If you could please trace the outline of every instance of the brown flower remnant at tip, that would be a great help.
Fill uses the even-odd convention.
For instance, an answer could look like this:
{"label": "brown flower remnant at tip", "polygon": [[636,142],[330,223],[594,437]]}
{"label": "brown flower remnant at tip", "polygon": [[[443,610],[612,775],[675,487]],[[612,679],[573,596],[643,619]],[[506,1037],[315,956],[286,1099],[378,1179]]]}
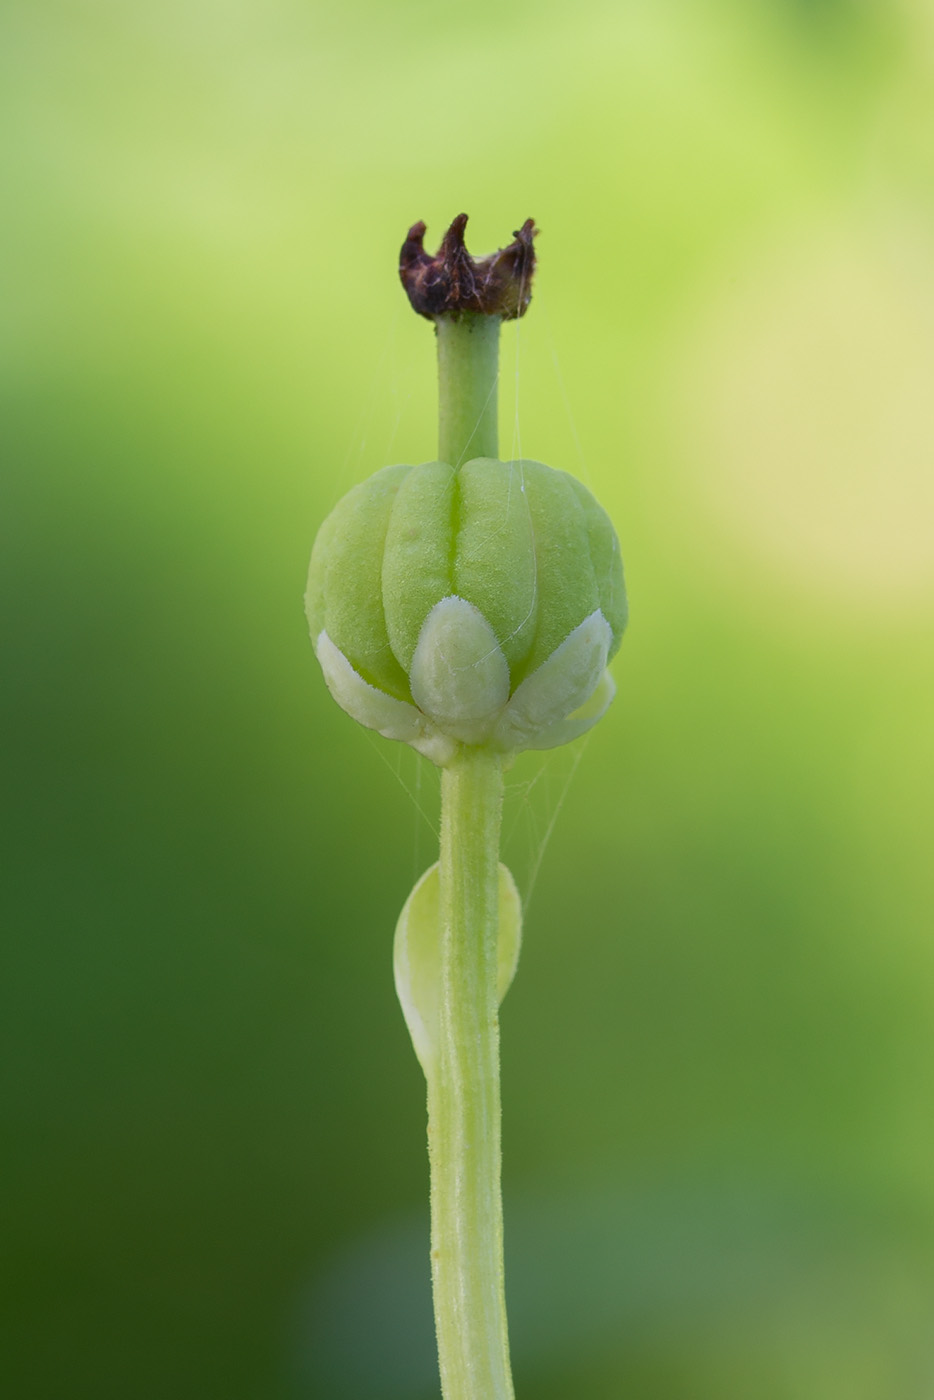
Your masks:
{"label": "brown flower remnant at tip", "polygon": [[531,298],[531,284],[535,263],[534,236],[538,232],[532,219],[527,219],[520,230],[514,232],[514,241],[505,248],[476,261],[466,250],[463,235],[469,216],[460,213],[451,223],[436,255],[426,254],[423,244],[426,225],[420,221],[411,227],[400,253],[400,277],[414,310],[430,320],[445,315],[458,316],[467,312],[500,317],[506,321],[524,315]]}

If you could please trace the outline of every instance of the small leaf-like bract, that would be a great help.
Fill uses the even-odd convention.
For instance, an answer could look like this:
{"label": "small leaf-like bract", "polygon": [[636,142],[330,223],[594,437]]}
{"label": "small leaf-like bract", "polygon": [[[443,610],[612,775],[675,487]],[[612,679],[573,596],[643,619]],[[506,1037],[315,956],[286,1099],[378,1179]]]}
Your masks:
{"label": "small leaf-like bract", "polygon": [[[439,864],[435,863],[418,880],[407,899],[397,922],[394,943],[394,965],[395,985],[415,1051],[426,1077],[431,1076],[437,1053],[441,966],[441,937]],[[521,901],[512,873],[500,862],[498,892],[497,990],[500,1005],[512,982],[517,967],[521,942]]]}

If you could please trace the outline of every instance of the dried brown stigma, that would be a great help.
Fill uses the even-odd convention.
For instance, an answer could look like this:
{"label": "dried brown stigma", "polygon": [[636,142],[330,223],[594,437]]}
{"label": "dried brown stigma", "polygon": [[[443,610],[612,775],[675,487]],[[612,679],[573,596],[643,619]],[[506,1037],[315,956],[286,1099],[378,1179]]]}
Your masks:
{"label": "dried brown stigma", "polygon": [[481,259],[473,259],[465,247],[464,236],[468,215],[460,214],[452,221],[434,257],[425,251],[423,244],[426,225],[421,221],[411,226],[400,254],[400,277],[414,310],[428,319],[472,313],[500,317],[507,321],[522,316],[529,305],[535,262],[534,238],[537,232],[532,219],[527,219],[509,246]]}

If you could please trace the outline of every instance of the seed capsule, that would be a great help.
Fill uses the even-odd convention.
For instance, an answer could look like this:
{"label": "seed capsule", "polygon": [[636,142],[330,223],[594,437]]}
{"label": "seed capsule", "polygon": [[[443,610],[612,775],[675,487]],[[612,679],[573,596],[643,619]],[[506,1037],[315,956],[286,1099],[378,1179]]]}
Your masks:
{"label": "seed capsule", "polygon": [[323,524],[313,550],[305,603],[313,642],[332,696],[358,721],[390,738],[403,740],[444,766],[462,744],[488,745],[507,753],[565,743],[594,724],[611,701],[614,689],[605,667],[619,646],[628,613],[616,533],[602,508],[575,478],[534,461],[503,462],[478,457],[456,469],[442,462],[387,467],[348,493]]}

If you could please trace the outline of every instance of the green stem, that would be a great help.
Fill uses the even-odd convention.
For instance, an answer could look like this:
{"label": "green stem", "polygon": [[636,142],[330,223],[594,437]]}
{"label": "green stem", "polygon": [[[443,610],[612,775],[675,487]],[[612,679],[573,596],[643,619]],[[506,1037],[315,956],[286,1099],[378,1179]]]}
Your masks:
{"label": "green stem", "polygon": [[432,1274],[443,1400],[513,1400],[504,1297],[497,974],[498,862],[503,792],[502,758],[486,749],[465,747],[442,775],[440,878],[441,950],[440,1025],[437,1058],[428,1079],[429,1141],[431,1171]]}
{"label": "green stem", "polygon": [[498,458],[497,403],[500,316],[465,312],[457,315],[441,315],[436,318],[439,380],[439,460],[456,467],[464,461],[479,457]]}

